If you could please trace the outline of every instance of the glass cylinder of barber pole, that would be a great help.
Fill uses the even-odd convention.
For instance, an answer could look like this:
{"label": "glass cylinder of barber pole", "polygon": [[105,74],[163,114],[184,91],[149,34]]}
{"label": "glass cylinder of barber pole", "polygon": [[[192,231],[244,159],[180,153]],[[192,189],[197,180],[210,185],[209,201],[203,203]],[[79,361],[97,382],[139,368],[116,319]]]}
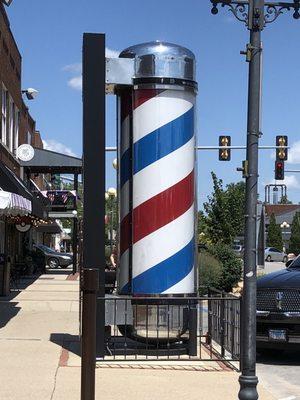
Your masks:
{"label": "glass cylinder of barber pole", "polygon": [[135,70],[133,86],[119,93],[120,127],[119,141],[120,175],[120,260],[119,293],[138,296],[193,295],[196,291],[195,228],[196,203],[195,198],[195,103],[197,88],[195,77],[195,57],[192,52],[182,46],[161,42],[151,42],[130,47],[123,51],[119,57],[134,58]]}

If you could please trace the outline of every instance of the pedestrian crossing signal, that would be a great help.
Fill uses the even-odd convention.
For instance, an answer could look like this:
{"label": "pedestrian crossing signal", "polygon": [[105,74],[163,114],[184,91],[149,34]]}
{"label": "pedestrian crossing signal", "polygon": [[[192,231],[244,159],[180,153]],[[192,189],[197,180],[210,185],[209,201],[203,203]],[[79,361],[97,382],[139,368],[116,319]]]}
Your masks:
{"label": "pedestrian crossing signal", "polygon": [[[231,157],[231,149],[226,147],[230,147],[231,145],[231,136],[219,136],[219,160],[222,161],[230,161]],[[225,148],[222,148],[223,147]]]}
{"label": "pedestrian crossing signal", "polygon": [[284,162],[282,161],[275,161],[275,180],[284,180]]}

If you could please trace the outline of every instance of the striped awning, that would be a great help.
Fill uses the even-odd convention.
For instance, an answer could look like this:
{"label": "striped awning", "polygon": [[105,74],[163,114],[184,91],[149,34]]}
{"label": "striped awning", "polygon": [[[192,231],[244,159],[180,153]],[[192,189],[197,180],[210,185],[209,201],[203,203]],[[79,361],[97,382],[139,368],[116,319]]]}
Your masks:
{"label": "striped awning", "polygon": [[9,216],[12,215],[14,216],[19,215],[21,216],[26,215],[32,212],[32,205],[31,201],[18,194],[0,190],[0,215],[5,215]]}

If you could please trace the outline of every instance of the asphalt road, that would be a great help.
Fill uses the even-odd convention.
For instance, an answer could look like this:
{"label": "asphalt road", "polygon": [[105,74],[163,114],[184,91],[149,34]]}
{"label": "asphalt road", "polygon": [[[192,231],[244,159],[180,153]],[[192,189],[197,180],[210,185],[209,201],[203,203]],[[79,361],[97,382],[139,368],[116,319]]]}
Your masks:
{"label": "asphalt road", "polygon": [[258,274],[260,273],[264,273],[266,274],[274,272],[285,268],[285,264],[281,262],[265,262],[265,264],[264,268],[258,267]]}
{"label": "asphalt road", "polygon": [[257,373],[259,380],[267,390],[269,390],[277,400],[300,400],[300,352],[276,352],[276,350],[268,355],[257,355]]}
{"label": "asphalt road", "polygon": [[[275,350],[266,355],[258,354],[257,359],[257,374],[260,381],[278,400],[300,400],[300,352],[280,352]],[[285,264],[281,262],[266,262],[263,269],[259,268],[257,273],[271,273],[285,268]]]}

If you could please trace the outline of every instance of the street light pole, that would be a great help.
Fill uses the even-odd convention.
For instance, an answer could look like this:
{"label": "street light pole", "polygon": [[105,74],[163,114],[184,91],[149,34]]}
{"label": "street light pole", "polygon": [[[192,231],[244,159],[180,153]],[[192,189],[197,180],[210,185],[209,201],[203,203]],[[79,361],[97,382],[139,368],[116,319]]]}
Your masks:
{"label": "street light pole", "polygon": [[257,389],[258,379],[256,375],[256,273],[257,269],[256,260],[257,245],[256,240],[256,235],[258,180],[258,145],[260,133],[260,114],[261,92],[261,55],[262,51],[261,40],[261,32],[263,25],[264,4],[263,0],[249,0],[249,17],[250,43],[247,47],[247,57],[249,64],[248,101],[247,132],[247,153],[246,157],[248,165],[248,171],[246,171],[246,196],[245,219],[245,241],[244,264],[244,286],[241,315],[242,316],[241,337],[242,344],[241,363],[241,374],[239,378],[240,388],[239,399],[243,400],[250,399],[256,400],[258,397]]}
{"label": "street light pole", "polygon": [[245,234],[244,273],[244,287],[242,300],[241,323],[241,374],[239,378],[240,387],[239,400],[258,400],[257,388],[258,380],[256,373],[256,275],[257,267],[256,262],[257,244],[256,240],[258,165],[258,144],[261,133],[260,128],[261,82],[261,58],[262,54],[261,37],[261,32],[266,24],[275,21],[284,10],[294,9],[293,18],[299,19],[300,0],[294,0],[294,2],[272,2],[261,0],[211,0],[212,6],[212,14],[218,14],[218,4],[223,7],[228,6],[230,10],[239,21],[244,22],[250,31],[250,42],[247,46],[246,51],[240,52],[246,56],[246,60],[249,64],[248,99],[246,162],[243,169],[243,174],[246,178]]}

